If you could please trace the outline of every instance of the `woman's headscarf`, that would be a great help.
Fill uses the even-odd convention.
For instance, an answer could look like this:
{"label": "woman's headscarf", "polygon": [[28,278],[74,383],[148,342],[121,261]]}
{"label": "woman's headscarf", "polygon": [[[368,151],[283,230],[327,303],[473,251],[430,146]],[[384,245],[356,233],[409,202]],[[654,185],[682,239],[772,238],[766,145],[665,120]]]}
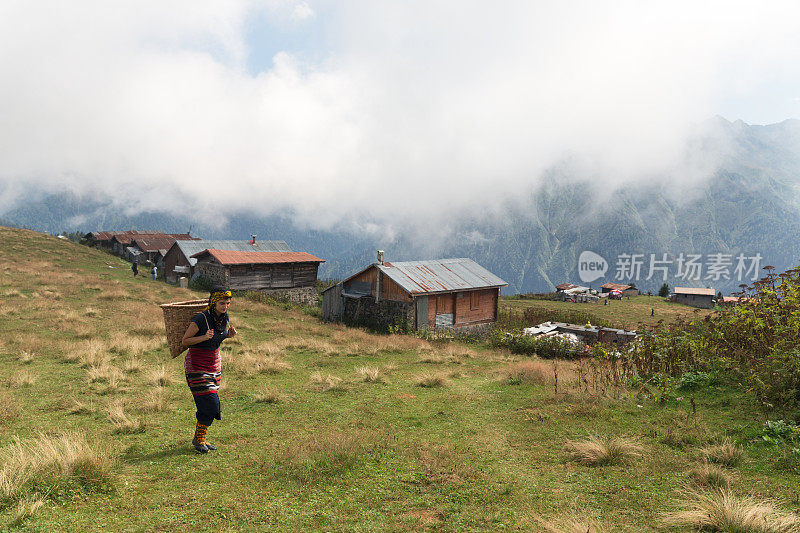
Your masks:
{"label": "woman's headscarf", "polygon": [[216,312],[215,305],[218,302],[222,300],[231,298],[232,294],[230,290],[223,287],[214,287],[211,291],[209,298],[209,303],[207,309],[214,323],[216,329],[224,329],[229,318],[227,312],[221,315]]}

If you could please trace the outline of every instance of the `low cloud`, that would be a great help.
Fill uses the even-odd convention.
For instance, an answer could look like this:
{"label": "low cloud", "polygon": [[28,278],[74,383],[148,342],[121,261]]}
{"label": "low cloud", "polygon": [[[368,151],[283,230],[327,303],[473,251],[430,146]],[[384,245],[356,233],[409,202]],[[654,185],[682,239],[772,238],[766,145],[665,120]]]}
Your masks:
{"label": "low cloud", "polygon": [[[29,189],[106,197],[131,210],[191,211],[218,220],[237,211],[290,214],[301,225],[318,228],[342,225],[391,236],[405,224],[443,224],[451,215],[478,214],[528,193],[556,167],[609,188],[671,177],[693,184],[715,170],[720,151],[687,149],[687,139],[696,136],[720,99],[750,94],[800,52],[800,21],[795,4],[673,3],[658,7],[635,2],[591,3],[512,2],[500,6],[481,3],[409,2],[395,3],[275,1],[266,2],[231,1],[203,7],[193,2],[81,3],[9,3],[0,9],[0,63],[5,81],[0,87],[0,209]],[[277,47],[267,70],[249,71],[247,59],[260,52],[250,20],[292,21],[295,31],[319,36],[313,49]]]}

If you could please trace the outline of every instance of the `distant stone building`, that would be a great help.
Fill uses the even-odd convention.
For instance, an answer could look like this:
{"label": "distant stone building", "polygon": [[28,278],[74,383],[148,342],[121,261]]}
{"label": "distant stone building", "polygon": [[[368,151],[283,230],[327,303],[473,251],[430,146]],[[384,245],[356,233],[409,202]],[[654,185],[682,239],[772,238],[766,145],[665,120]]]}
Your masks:
{"label": "distant stone building", "polygon": [[401,262],[383,262],[381,252],[378,261],[323,292],[323,319],[377,327],[404,326],[413,329],[442,328],[466,331],[485,329],[496,321],[500,288],[508,284],[470,259],[464,258]]}

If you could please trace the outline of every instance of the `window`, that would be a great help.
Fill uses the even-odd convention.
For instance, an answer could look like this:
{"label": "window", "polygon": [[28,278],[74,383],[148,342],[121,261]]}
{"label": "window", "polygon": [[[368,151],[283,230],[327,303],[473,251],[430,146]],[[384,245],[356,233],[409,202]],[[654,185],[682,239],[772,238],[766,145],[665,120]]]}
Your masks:
{"label": "window", "polygon": [[479,295],[478,291],[472,291],[468,294],[470,294],[470,310],[473,310],[478,309],[479,305]]}

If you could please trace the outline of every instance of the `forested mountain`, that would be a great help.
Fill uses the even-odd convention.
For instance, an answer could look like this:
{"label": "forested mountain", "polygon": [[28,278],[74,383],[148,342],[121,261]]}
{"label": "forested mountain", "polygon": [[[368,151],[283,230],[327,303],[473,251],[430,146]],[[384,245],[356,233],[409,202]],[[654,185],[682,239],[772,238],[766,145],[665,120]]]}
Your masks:
{"label": "forested mountain", "polygon": [[[606,281],[633,282],[645,290],[657,290],[663,282],[661,269],[648,280],[651,255],[672,263],[658,263],[667,270],[669,285],[710,286],[727,294],[737,289],[736,258],[741,254],[749,267],[758,253],[762,258],[760,266],[771,264],[782,270],[797,265],[800,255],[800,121],[792,120],[768,126],[749,126],[739,121],[732,123],[719,118],[715,144],[726,146],[725,156],[712,178],[676,191],[678,180],[665,179],[657,184],[621,187],[614,191],[603,190],[575,175],[531,189],[524,199],[509,202],[505,216],[490,219],[461,216],[457,221],[458,233],[451,239],[432,245],[419,236],[401,233],[392,243],[343,231],[320,231],[297,228],[287,217],[275,216],[264,218],[232,214],[227,225],[218,229],[184,217],[155,212],[126,215],[100,201],[81,199],[67,194],[31,197],[0,215],[11,223],[49,232],[124,229],[156,229],[168,232],[184,232],[191,229],[194,235],[210,238],[246,239],[254,232],[262,239],[284,239],[295,250],[310,252],[327,260],[319,272],[322,277],[344,277],[374,259],[374,249],[385,249],[388,261],[461,256],[471,257],[509,282],[508,293],[550,290],[556,284],[567,281],[579,284],[578,257],[585,250],[595,251],[609,262],[607,275],[591,283],[595,287]],[[685,260],[698,253],[695,263],[701,263],[700,280],[676,277],[680,255]],[[632,264],[641,259],[639,275],[625,267],[623,279],[616,279],[618,261],[628,262],[622,254],[633,255]],[[719,272],[708,271],[713,262]]]}

